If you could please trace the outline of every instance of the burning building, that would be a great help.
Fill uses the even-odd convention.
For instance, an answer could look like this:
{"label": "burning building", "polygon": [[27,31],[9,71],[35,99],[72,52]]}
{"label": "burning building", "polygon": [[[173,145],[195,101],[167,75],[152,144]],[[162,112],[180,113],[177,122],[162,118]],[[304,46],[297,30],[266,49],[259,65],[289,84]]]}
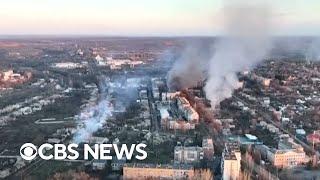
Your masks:
{"label": "burning building", "polygon": [[173,110],[176,114],[173,115],[175,116],[171,116],[168,110],[168,108],[170,107],[166,108],[161,107],[159,111],[160,111],[160,120],[162,128],[172,130],[188,130],[195,129],[195,125],[198,124],[199,120],[199,115],[195,109],[191,106],[188,100],[184,97],[180,96],[176,96],[174,101],[172,102],[177,105],[177,110]]}
{"label": "burning building", "polygon": [[177,105],[179,110],[186,119],[186,120],[190,122],[195,122],[196,124],[199,120],[199,115],[190,104],[188,100],[184,97],[177,97]]}

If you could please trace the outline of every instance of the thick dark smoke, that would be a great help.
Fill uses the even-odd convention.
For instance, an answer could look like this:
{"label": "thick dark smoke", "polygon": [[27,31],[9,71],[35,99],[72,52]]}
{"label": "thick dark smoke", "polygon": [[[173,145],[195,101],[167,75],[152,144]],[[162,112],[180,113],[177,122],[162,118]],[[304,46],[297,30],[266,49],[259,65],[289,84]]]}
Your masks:
{"label": "thick dark smoke", "polygon": [[193,43],[191,45],[187,46],[182,53],[181,57],[175,62],[171,70],[169,71],[167,84],[170,90],[180,90],[182,89],[196,86],[198,82],[205,79],[206,68],[208,64],[209,56],[209,49],[207,44]]}

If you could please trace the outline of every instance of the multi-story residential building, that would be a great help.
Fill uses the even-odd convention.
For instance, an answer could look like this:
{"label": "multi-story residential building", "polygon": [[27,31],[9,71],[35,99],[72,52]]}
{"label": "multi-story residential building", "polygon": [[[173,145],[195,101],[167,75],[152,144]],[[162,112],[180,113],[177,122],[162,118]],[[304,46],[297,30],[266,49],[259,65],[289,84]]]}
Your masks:
{"label": "multi-story residential building", "polygon": [[179,111],[182,112],[183,115],[187,120],[191,122],[198,123],[199,119],[199,115],[195,110],[190,104],[188,100],[184,97],[178,97],[177,99],[177,103]]}
{"label": "multi-story residential building", "polygon": [[268,159],[272,162],[275,167],[282,168],[294,167],[294,166],[305,163],[306,161],[306,155],[304,151],[302,146],[296,143],[291,138],[287,138],[279,141],[278,148],[276,149],[270,149],[268,152]]}
{"label": "multi-story residential building", "polygon": [[171,165],[167,164],[163,165],[149,164],[125,164],[123,168],[123,178],[126,180],[133,179],[131,180],[139,179],[143,180],[144,179],[153,179],[151,178],[160,179],[193,179],[194,175],[194,170],[192,165],[182,164],[177,164]]}
{"label": "multi-story residential building", "polygon": [[177,120],[173,121],[167,121],[166,126],[168,129],[173,130],[181,130],[183,131],[195,129],[195,124],[188,122],[187,122],[183,120]]}
{"label": "multi-story residential building", "polygon": [[235,142],[227,142],[225,145],[224,152],[223,150],[222,157],[221,168],[222,172],[223,180],[235,180],[239,179],[241,164],[240,165],[241,160],[241,156],[239,144]]}

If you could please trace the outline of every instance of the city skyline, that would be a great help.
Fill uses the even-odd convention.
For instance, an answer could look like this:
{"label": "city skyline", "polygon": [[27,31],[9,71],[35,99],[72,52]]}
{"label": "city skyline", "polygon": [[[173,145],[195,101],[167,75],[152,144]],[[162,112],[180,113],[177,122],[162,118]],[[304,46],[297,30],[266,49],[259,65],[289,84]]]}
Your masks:
{"label": "city skyline", "polygon": [[[237,1],[207,0],[202,0],[198,1],[192,0],[185,1],[179,0],[165,0],[161,1],[151,0],[141,0],[137,1],[121,0],[120,1],[110,0],[104,1],[100,0],[88,1],[82,0],[78,1],[72,0],[68,1],[56,0],[30,0],[28,1],[16,0],[1,2],[0,13],[0,35],[105,35],[136,36],[188,36],[192,35],[205,36],[219,35],[223,34],[222,23],[223,14],[221,12],[226,2],[232,3]],[[303,1],[293,0],[276,1],[272,0],[267,2],[272,8],[273,35],[318,35],[320,28],[320,14],[316,12],[320,10],[320,2],[313,0]],[[247,3],[248,1],[243,0],[239,2]]]}

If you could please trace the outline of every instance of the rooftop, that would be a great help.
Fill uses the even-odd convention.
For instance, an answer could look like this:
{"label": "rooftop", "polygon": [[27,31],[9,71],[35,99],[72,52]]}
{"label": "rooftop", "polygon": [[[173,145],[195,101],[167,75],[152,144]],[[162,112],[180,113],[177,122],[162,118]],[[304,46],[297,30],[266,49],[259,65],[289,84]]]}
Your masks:
{"label": "rooftop", "polygon": [[128,163],[124,165],[124,167],[139,168],[151,168],[168,169],[183,169],[188,170],[193,169],[193,166],[188,164],[154,164],[138,163]]}

